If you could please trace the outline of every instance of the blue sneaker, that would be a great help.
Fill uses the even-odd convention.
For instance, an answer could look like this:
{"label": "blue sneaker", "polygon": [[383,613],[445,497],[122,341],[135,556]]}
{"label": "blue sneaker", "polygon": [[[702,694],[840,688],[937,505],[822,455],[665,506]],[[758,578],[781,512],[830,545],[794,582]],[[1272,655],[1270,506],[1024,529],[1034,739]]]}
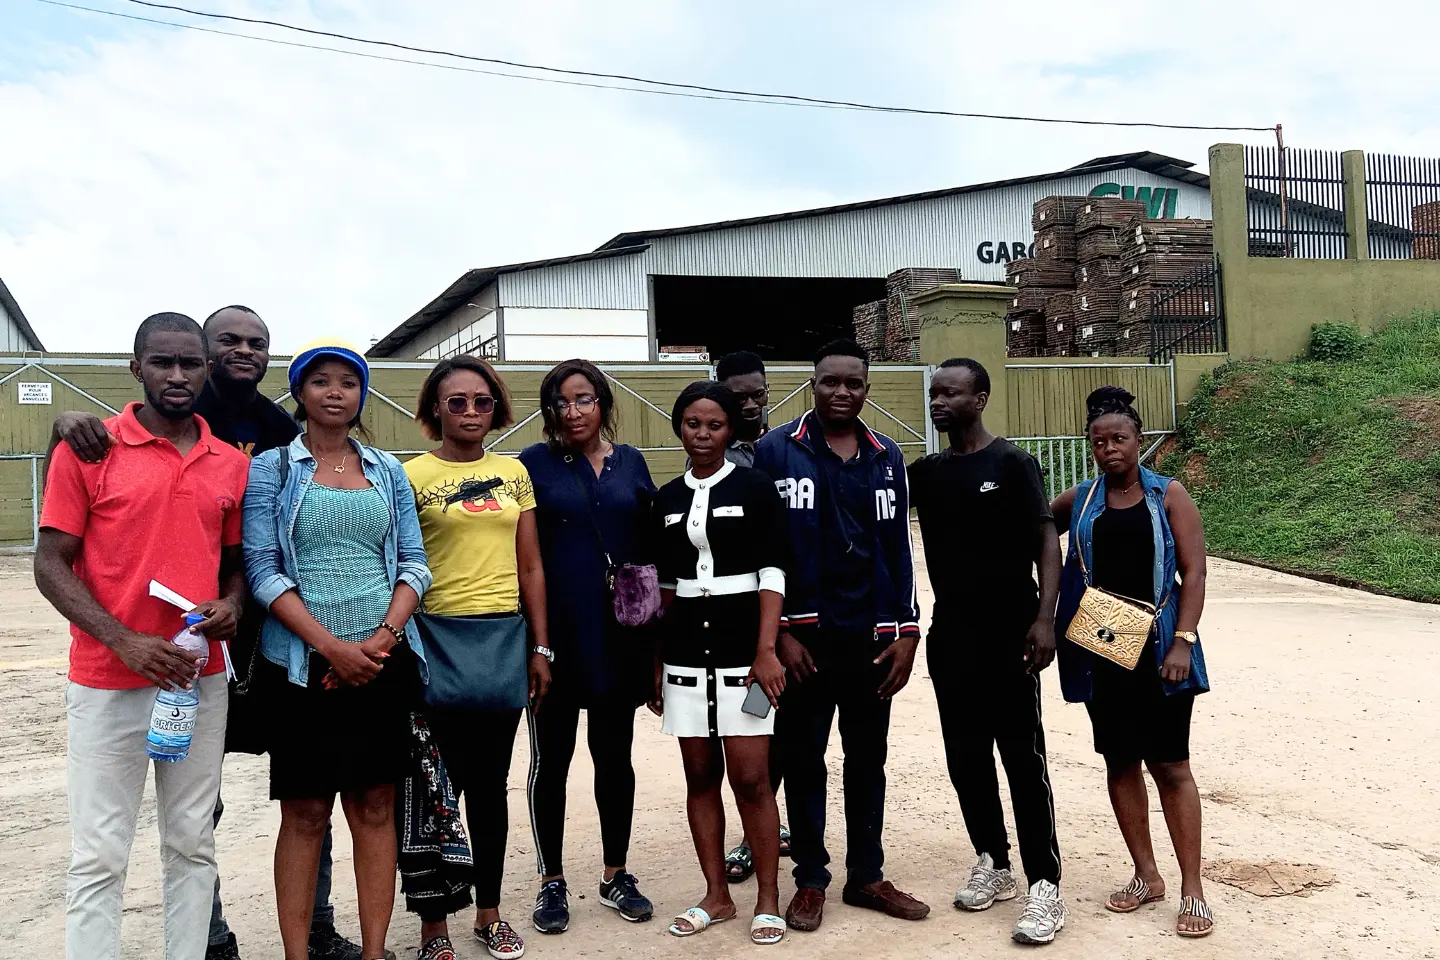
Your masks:
{"label": "blue sneaker", "polygon": [[622,870],[615,875],[611,880],[602,882],[599,888],[601,903],[605,906],[617,910],[621,917],[630,922],[641,922],[650,920],[653,915],[653,904],[639,892],[637,879],[631,874]]}
{"label": "blue sneaker", "polygon": [[538,892],[532,914],[532,923],[536,930],[543,934],[556,934],[566,932],[569,922],[568,897],[566,881],[561,879],[545,882]]}

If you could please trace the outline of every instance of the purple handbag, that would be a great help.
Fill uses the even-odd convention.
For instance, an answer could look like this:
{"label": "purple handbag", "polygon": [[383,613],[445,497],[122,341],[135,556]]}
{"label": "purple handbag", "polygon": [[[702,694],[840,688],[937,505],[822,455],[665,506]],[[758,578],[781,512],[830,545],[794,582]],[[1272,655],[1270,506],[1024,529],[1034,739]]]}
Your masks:
{"label": "purple handbag", "polygon": [[574,456],[567,454],[564,459],[580,492],[598,544],[606,564],[606,583],[610,596],[613,616],[619,625],[627,627],[642,627],[656,619],[662,608],[657,568],[652,564],[615,564],[605,546],[603,535],[590,509],[589,495],[580,478],[573,473]]}

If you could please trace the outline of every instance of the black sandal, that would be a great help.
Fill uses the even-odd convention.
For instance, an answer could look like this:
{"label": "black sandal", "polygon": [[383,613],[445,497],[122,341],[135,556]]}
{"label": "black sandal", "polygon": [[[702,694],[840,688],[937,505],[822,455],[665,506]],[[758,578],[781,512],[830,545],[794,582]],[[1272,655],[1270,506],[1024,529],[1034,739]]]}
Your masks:
{"label": "black sandal", "polygon": [[749,844],[742,843],[730,851],[725,858],[726,876],[729,883],[733,884],[746,882],[754,873],[755,867],[753,854]]}

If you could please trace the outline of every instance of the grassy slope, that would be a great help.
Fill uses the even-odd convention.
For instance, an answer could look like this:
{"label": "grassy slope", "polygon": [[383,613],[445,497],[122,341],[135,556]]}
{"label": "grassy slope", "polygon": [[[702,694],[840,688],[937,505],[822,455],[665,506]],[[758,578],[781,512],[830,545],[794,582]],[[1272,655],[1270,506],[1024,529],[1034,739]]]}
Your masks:
{"label": "grassy slope", "polygon": [[1219,367],[1191,404],[1177,446],[1159,463],[1162,472],[1182,477],[1201,506],[1210,550],[1223,555],[1269,563],[1300,571],[1333,575],[1401,596],[1440,602],[1440,315],[1418,315],[1368,337],[1359,356],[1340,364],[1300,360],[1288,363],[1238,362]]}

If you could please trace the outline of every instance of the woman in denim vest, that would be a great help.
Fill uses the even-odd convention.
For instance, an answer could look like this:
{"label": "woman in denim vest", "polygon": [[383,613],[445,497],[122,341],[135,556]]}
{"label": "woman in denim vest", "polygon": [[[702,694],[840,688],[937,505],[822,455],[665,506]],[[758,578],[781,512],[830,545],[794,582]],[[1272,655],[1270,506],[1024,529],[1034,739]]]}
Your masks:
{"label": "woman in denim vest", "polygon": [[[1052,504],[1056,524],[1068,526],[1070,537],[1056,620],[1062,690],[1067,701],[1085,703],[1092,722],[1095,750],[1105,757],[1110,799],[1135,868],[1131,882],[1108,898],[1106,909],[1125,914],[1166,896],[1150,837],[1148,795],[1141,768],[1143,762],[1155,781],[1182,874],[1178,935],[1197,938],[1211,933],[1214,919],[1204,901],[1201,879],[1201,806],[1189,765],[1189,732],[1194,696],[1210,689],[1197,630],[1204,604],[1206,565],[1204,537],[1199,510],[1181,483],[1140,466],[1142,423],[1130,393],[1118,387],[1102,387],[1087,397],[1087,434],[1101,475],[1062,493]],[[1086,586],[1085,569],[1093,587],[1154,605],[1160,611],[1136,669],[1127,670],[1064,639]]]}
{"label": "woman in denim vest", "polygon": [[288,445],[253,459],[244,504],[244,551],[251,593],[269,611],[261,633],[261,653],[277,675],[267,694],[276,719],[270,750],[270,793],[281,805],[282,820],[276,843],[275,872],[277,907],[286,960],[306,959],[317,862],[335,796],[339,794],[352,836],[364,960],[381,959],[394,902],[397,849],[394,815],[396,784],[406,776],[409,758],[409,712],[417,700],[423,662],[419,638],[409,619],[431,582],[412,490],[402,467],[393,456],[352,440],[368,386],[369,369],[357,350],[329,343],[302,351],[292,362],[288,381],[306,432]]}

